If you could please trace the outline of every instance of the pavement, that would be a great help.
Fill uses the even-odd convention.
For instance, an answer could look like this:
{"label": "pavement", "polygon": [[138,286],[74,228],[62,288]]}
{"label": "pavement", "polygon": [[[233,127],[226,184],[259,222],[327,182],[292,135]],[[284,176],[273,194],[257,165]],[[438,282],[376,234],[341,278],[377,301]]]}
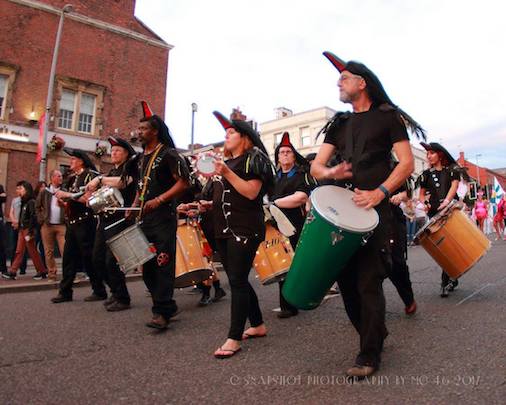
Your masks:
{"label": "pavement", "polygon": [[[387,301],[387,324],[390,334],[386,341],[381,369],[371,378],[359,383],[347,380],[343,373],[353,362],[358,346],[358,337],[346,316],[340,296],[327,299],[317,310],[301,312],[297,317],[280,320],[272,310],[279,306],[277,285],[263,286],[251,274],[251,281],[258,295],[268,330],[268,337],[242,343],[243,350],[232,359],[216,360],[211,354],[226,338],[230,308],[230,294],[221,301],[204,308],[197,307],[199,296],[190,294],[185,290],[176,290],[175,297],[182,312],[165,333],[153,331],[143,325],[150,317],[150,300],[141,280],[129,283],[133,306],[131,310],[115,313],[106,312],[101,302],[83,302],[89,288],[78,288],[74,293],[74,301],[56,305],[49,302],[55,291],[41,290],[0,295],[0,404],[115,404],[192,403],[221,404],[225,403],[316,404],[504,404],[506,396],[506,271],[506,242],[498,241],[478,264],[461,278],[459,288],[445,299],[439,297],[440,270],[421,247],[409,248],[409,262],[418,311],[413,317],[405,316],[402,303],[390,282],[385,280],[385,293]],[[228,293],[228,284],[223,274],[222,283]]]}

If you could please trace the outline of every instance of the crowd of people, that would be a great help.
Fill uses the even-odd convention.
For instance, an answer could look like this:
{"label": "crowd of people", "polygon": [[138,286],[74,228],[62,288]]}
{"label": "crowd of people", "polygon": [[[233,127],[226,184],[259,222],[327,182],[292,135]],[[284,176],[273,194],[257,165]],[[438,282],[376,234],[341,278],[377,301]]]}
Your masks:
{"label": "crowd of people", "polygon": [[[138,153],[125,139],[110,137],[112,170],[101,175],[85,151],[65,148],[70,157],[70,170],[65,179],[57,169],[50,173],[49,184],[39,183],[35,189],[26,181],[19,181],[9,215],[17,244],[10,268],[6,267],[5,242],[2,247],[2,276],[11,281],[26,265],[26,250],[37,271],[34,279],[56,281],[55,245],[62,255],[62,273],[58,293],[51,301],[58,304],[73,300],[73,284],[77,271],[86,270],[93,291],[84,301],[102,301],[109,312],[128,310],[131,302],[124,274],[106,241],[127,229],[138,228],[151,245],[153,257],[142,265],[142,275],[152,301],[152,316],[145,326],[164,330],[179,311],[174,296],[178,218],[199,216],[204,237],[218,254],[229,281],[231,296],[230,324],[226,340],[213,354],[217,359],[231,358],[241,351],[241,341],[268,336],[268,332],[256,292],[249,279],[256,253],[266,236],[265,209],[266,201],[281,210],[295,229],[288,241],[295,251],[305,223],[312,190],[321,185],[336,185],[353,191],[353,204],[365,210],[375,209],[379,219],[378,225],[346,264],[336,280],[349,318],[360,337],[358,353],[354,365],[346,371],[350,377],[364,378],[379,369],[384,341],[387,337],[383,280],[389,277],[404,303],[407,316],[417,311],[407,263],[407,247],[427,221],[449,206],[456,197],[457,188],[463,174],[449,152],[439,143],[423,143],[430,166],[417,180],[420,198],[413,198],[414,187],[411,178],[414,166],[408,132],[425,139],[425,132],[416,121],[391,101],[376,75],[362,63],[343,61],[328,51],[325,55],[339,73],[338,87],[341,101],[351,104],[353,112],[339,112],[321,130],[324,140],[317,154],[306,159],[299,154],[286,133],[275,151],[274,164],[270,160],[258,133],[245,121],[228,119],[217,111],[213,113],[225,131],[224,156],[214,156],[214,170],[205,185],[199,185],[188,160],[178,153],[166,123],[143,102],[144,117],[139,120],[138,135],[143,151]],[[119,190],[126,211],[117,210],[94,212],[89,205],[91,194],[105,186]],[[216,290],[215,301],[226,295],[215,273],[212,280],[200,284],[203,294],[200,304],[210,303],[211,281]],[[279,279],[281,318],[296,316],[299,309],[283,296],[283,279]],[[442,271],[441,296],[446,298],[458,283]],[[479,195],[474,211],[478,224],[482,226],[487,203]],[[503,198],[497,212],[498,235],[503,227],[506,207]]]}

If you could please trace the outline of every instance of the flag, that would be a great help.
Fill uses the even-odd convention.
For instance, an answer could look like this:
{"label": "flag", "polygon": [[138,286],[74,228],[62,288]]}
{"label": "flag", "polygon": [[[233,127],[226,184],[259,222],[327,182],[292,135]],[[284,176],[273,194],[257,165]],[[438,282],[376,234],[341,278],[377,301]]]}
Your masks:
{"label": "flag", "polygon": [[495,176],[494,177],[494,184],[493,197],[495,197],[495,200],[498,201],[501,199],[505,192]]}
{"label": "flag", "polygon": [[45,142],[44,137],[44,132],[45,114],[44,114],[40,117],[39,122],[39,136],[37,152],[36,160],[38,164],[42,160],[42,156],[43,142]]}

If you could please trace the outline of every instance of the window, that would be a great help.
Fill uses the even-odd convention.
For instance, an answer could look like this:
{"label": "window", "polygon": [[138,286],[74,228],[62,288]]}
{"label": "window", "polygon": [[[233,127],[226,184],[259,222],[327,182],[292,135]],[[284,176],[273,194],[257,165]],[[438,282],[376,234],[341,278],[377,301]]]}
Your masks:
{"label": "window", "polygon": [[311,145],[311,137],[309,127],[303,127],[299,129],[301,130],[300,131],[301,145],[302,147],[306,147]]}
{"label": "window", "polygon": [[60,103],[60,111],[59,116],[58,127],[66,129],[73,129],[73,120],[75,107],[75,103],[76,93],[73,91],[67,89],[63,89],[61,98]]}
{"label": "window", "polygon": [[9,77],[5,75],[1,74],[0,75],[0,119],[2,119],[3,118],[6,104],[8,81]]}
{"label": "window", "polygon": [[282,138],[282,134],[281,132],[279,133],[274,134],[274,148],[276,148],[280,143]]}
{"label": "window", "polygon": [[58,90],[56,94],[57,112],[57,117],[56,124],[57,128],[71,132],[76,132],[80,134],[95,135],[100,135],[102,120],[103,99],[105,88],[101,86],[68,78],[61,78],[58,84]]}
{"label": "window", "polygon": [[82,94],[81,98],[78,129],[79,132],[92,133],[92,125],[94,116],[95,106],[95,96],[88,94]]}

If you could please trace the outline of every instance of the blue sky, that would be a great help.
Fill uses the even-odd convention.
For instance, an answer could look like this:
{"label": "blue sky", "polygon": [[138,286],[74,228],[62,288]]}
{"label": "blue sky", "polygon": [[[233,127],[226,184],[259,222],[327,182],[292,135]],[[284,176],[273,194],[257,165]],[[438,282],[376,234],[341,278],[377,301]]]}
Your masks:
{"label": "blue sky", "polygon": [[353,1],[319,0],[237,1],[221,0],[137,0],[136,15],[175,48],[170,52],[167,93],[166,120],[174,134],[178,146],[184,147],[190,142],[191,102],[199,105],[195,123],[195,142],[206,143],[222,140],[224,133],[211,113],[217,109],[228,115],[233,107],[240,107],[249,117],[261,122],[274,118],[274,108],[283,106],[299,112],[323,106],[341,110],[350,108],[338,101],[337,73],[321,54],[325,50],[330,50],[345,60],[358,60],[369,66],[379,77],[392,100],[408,112],[427,129],[429,141],[443,142],[456,157],[461,149],[472,162],[480,154],[479,163],[490,168],[506,167],[506,112],[503,96],[506,92],[506,31],[504,27],[504,8],[499,1],[485,0],[480,2],[448,0],[443,1],[359,0]]}

